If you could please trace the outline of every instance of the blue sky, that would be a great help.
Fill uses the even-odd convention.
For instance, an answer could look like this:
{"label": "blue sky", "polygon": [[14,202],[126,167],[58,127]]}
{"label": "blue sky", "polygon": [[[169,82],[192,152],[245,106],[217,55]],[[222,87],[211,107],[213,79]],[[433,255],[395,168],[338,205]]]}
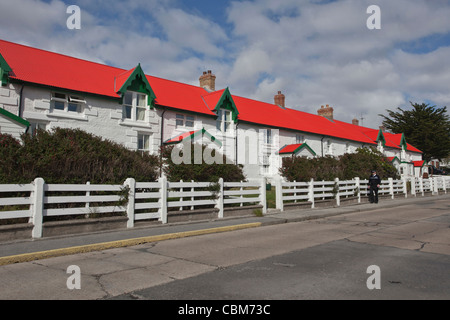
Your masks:
{"label": "blue sky", "polygon": [[[273,97],[279,90],[286,94],[286,106],[315,114],[320,105],[328,104],[334,108],[335,118],[350,122],[353,117],[364,117],[363,125],[375,128],[383,121],[378,114],[397,107],[408,108],[410,102],[427,102],[441,107],[450,105],[450,0],[337,0],[333,1],[311,0],[279,0],[236,1],[214,0],[80,0],[76,1],[46,0],[0,0],[0,38],[6,40],[129,69],[140,63],[147,74],[196,85],[203,70],[212,70],[217,77],[216,88],[229,87],[232,94],[243,96],[267,102],[273,102]],[[67,7],[72,4],[79,5],[81,12],[81,30],[70,30],[66,27]],[[379,5],[381,12],[381,30],[369,30],[365,24],[370,15],[366,11],[371,4]]]}

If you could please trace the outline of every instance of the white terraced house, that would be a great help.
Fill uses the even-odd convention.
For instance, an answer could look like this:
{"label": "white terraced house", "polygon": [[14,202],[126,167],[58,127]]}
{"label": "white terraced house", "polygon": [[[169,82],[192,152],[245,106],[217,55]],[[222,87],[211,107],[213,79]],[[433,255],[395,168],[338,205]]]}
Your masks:
{"label": "white terraced house", "polygon": [[331,155],[336,156],[353,152],[360,147],[375,147],[391,160],[403,176],[421,176],[423,167],[422,152],[407,142],[404,134],[392,134],[380,129],[375,129],[359,126],[356,119],[351,123],[346,123],[333,118],[333,108],[327,105],[320,107],[316,115],[285,107],[285,96],[279,91],[274,97],[274,104],[233,95],[229,88],[215,89],[215,75],[210,71],[204,72],[199,79],[199,86],[191,85],[146,75],[139,64],[130,70],[121,69],[6,41],[0,40],[0,133],[10,133],[17,137],[22,132],[33,134],[39,128],[48,130],[55,127],[78,128],[124,145],[130,149],[157,154],[160,146],[166,144],[176,144],[193,139],[216,147],[233,162],[244,164],[244,172],[249,180],[267,176],[269,180],[277,178],[282,157],[294,155],[312,157]]}

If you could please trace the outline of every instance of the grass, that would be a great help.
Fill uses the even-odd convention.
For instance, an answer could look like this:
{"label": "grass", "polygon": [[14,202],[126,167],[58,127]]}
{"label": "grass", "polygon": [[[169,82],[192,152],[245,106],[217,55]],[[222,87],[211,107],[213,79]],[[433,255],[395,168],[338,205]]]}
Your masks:
{"label": "grass", "polygon": [[267,208],[276,208],[276,196],[275,187],[273,186],[272,185],[271,190],[266,190],[266,200]]}

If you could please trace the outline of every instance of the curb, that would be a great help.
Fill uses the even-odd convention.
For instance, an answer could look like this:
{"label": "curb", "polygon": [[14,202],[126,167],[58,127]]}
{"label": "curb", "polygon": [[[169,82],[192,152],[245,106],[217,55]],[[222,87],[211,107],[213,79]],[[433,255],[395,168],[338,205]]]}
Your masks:
{"label": "curb", "polygon": [[38,260],[61,256],[99,251],[116,248],[132,246],[148,243],[194,236],[238,230],[294,222],[298,222],[324,218],[351,213],[376,210],[394,206],[399,206],[419,202],[425,198],[418,198],[411,201],[407,201],[400,203],[393,204],[385,203],[384,205],[369,207],[361,207],[358,205],[350,206],[346,209],[335,212],[324,212],[326,213],[313,212],[315,208],[303,215],[298,217],[275,217],[281,213],[270,214],[264,217],[273,218],[269,221],[256,222],[227,226],[172,233],[113,241],[56,249],[8,256],[0,257],[0,266],[5,265]]}
{"label": "curb", "polygon": [[251,223],[229,226],[190,231],[173,233],[168,234],[144,237],[113,241],[94,244],[70,247],[37,252],[16,255],[0,257],[0,266],[5,265],[38,260],[67,255],[92,252],[122,247],[133,246],[141,244],[188,237],[224,232],[225,232],[258,227],[262,225],[263,224],[260,222]]}

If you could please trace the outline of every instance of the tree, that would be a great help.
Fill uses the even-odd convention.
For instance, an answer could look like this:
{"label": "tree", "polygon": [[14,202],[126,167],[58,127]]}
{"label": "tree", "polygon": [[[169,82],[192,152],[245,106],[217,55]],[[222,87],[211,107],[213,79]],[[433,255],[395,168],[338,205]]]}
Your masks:
{"label": "tree", "polygon": [[374,148],[358,148],[355,153],[348,153],[336,158],[327,156],[318,158],[309,159],[295,156],[283,158],[282,167],[279,169],[280,175],[289,181],[308,181],[312,178],[315,180],[325,180],[330,181],[336,178],[348,180],[358,177],[365,179],[370,175],[371,170],[376,170],[379,175],[384,179],[391,177],[397,180],[398,176],[397,169],[378,151]]}
{"label": "tree", "polygon": [[423,159],[427,161],[436,158],[440,160],[450,155],[450,125],[449,116],[447,112],[446,106],[440,108],[423,103],[421,104],[410,102],[413,110],[404,110],[399,107],[397,111],[387,110],[388,116],[380,114],[384,119],[383,124],[387,129],[393,133],[404,133],[408,143],[413,145],[423,152]]}

